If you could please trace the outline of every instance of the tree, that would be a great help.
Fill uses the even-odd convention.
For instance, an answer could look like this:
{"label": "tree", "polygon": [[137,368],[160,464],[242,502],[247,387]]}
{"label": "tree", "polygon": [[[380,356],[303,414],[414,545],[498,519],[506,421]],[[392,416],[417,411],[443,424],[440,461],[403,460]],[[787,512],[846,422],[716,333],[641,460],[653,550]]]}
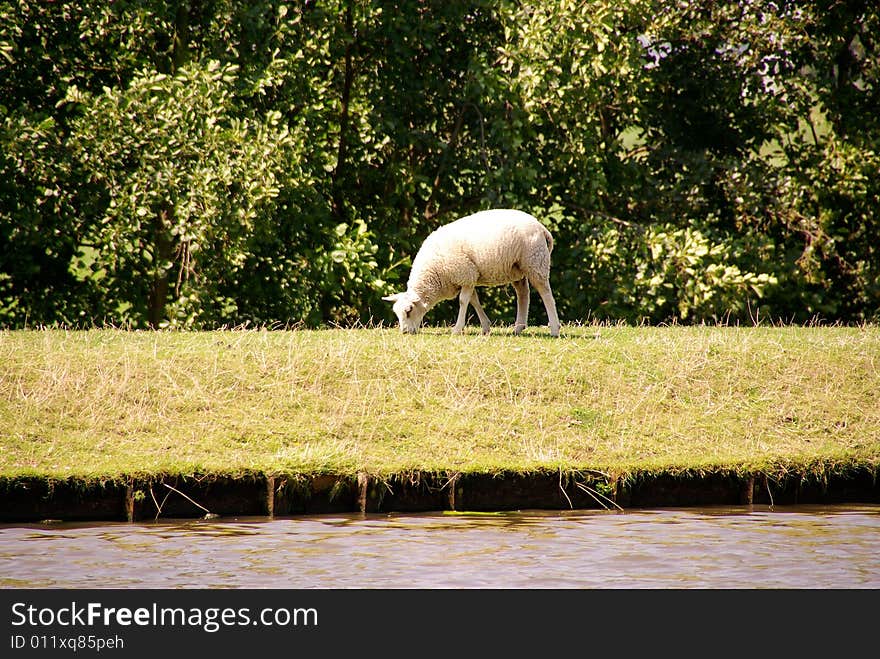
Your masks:
{"label": "tree", "polygon": [[216,297],[216,282],[238,270],[247,257],[247,246],[255,221],[266,218],[261,209],[278,195],[278,174],[283,158],[283,149],[293,141],[277,113],[270,113],[261,121],[236,117],[233,91],[237,67],[212,61],[203,66],[195,63],[180,68],[174,76],[145,71],[124,90],[106,88],[101,95],[80,94],[76,88],[69,89],[68,100],[82,106],[82,115],[74,122],[70,143],[73,154],[89,174],[89,181],[103,192],[93,210],[95,221],[87,228],[77,270],[83,278],[100,279],[108,299],[116,302],[114,318],[135,326],[192,325],[211,307],[234,305],[234,300]]}
{"label": "tree", "polygon": [[[879,196],[878,10],[867,0],[741,3],[589,0],[585,2],[336,0],[228,2],[124,2],[36,3],[0,0],[0,325],[110,323],[204,327],[242,324],[345,323],[388,318],[381,295],[397,288],[422,240],[438,225],[478,209],[505,206],[531,211],[555,233],[553,283],[562,317],[650,321],[773,318],[863,321],[880,316]],[[495,316],[512,313],[512,295],[490,290],[482,298]],[[438,310],[440,320],[453,318],[453,307]]]}

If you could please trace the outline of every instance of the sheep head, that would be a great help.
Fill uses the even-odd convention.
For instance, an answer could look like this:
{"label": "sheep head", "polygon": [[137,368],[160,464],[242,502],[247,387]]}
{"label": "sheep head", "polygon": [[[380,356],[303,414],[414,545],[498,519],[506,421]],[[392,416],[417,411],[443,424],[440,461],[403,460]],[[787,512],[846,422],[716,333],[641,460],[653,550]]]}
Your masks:
{"label": "sheep head", "polygon": [[428,309],[427,305],[423,302],[417,294],[411,291],[407,291],[383,297],[383,300],[388,301],[393,303],[393,310],[399,321],[401,331],[408,334],[413,334],[417,332]]}

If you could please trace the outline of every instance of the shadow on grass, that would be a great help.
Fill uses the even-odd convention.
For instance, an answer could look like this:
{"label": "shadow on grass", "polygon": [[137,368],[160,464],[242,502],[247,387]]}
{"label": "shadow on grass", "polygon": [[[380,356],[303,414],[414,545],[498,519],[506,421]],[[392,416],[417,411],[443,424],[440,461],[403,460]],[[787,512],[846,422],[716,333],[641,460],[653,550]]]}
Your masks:
{"label": "shadow on grass", "polygon": [[[453,334],[451,325],[421,327],[418,336],[471,338],[480,339],[506,338],[517,341],[528,340],[539,340],[558,341],[575,338],[581,339],[585,338],[596,339],[600,337],[598,329],[590,326],[562,326],[559,338],[551,335],[547,326],[529,326],[519,334],[515,334],[512,325],[492,325],[488,335],[483,335],[479,326],[466,326],[460,335]],[[393,329],[400,331],[396,328],[387,327],[381,329]]]}

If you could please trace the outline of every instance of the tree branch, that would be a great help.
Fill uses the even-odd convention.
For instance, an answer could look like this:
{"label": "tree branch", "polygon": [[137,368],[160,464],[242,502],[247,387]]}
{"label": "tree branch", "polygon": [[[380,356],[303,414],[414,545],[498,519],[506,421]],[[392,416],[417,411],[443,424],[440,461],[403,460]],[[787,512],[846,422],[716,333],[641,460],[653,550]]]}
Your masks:
{"label": "tree branch", "polygon": [[353,52],[355,44],[355,38],[353,24],[353,12],[350,2],[346,8],[344,20],[345,28],[349,38],[344,51],[344,73],[343,86],[340,104],[339,132],[340,131],[336,165],[332,175],[333,203],[333,212],[341,221],[346,217],[344,196],[341,187],[341,180],[345,167],[348,149],[348,137],[350,118],[350,102],[354,78],[353,63]]}

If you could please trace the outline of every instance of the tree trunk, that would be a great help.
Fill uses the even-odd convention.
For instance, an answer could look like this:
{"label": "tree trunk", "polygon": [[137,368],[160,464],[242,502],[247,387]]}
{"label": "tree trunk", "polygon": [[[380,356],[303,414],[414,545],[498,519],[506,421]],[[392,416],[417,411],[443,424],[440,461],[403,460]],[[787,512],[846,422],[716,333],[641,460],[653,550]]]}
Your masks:
{"label": "tree trunk", "polygon": [[187,63],[189,59],[189,36],[190,2],[183,2],[178,6],[175,18],[175,33],[173,39],[173,48],[171,58],[171,73],[173,74]]}
{"label": "tree trunk", "polygon": [[165,310],[169,289],[169,270],[167,265],[173,257],[174,252],[172,240],[168,230],[168,219],[169,211],[163,209],[155,222],[153,260],[154,258],[153,278],[148,299],[148,324],[153,329],[157,329],[165,318]]}
{"label": "tree trunk", "polygon": [[344,76],[340,104],[339,133],[339,141],[336,166],[332,175],[333,212],[341,222],[346,219],[345,205],[341,179],[343,175],[347,157],[348,143],[348,134],[350,119],[350,101],[354,79],[353,60],[353,52],[355,45],[355,39],[353,23],[353,10],[350,2],[346,8],[344,20],[345,28],[348,38],[344,53]]}

